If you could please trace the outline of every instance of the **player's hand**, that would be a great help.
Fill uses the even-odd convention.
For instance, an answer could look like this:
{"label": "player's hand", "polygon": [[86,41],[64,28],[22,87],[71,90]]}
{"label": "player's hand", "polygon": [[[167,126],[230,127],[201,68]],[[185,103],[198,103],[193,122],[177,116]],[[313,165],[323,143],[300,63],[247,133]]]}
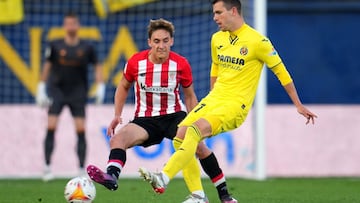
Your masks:
{"label": "player's hand", "polygon": [[116,125],[122,124],[122,118],[118,116],[117,116],[115,117],[114,117],[109,126],[107,129],[107,135],[111,137],[114,136],[116,127],[118,126]]}
{"label": "player's hand", "polygon": [[313,125],[315,122],[315,118],[317,118],[317,115],[308,110],[307,108],[302,105],[297,108],[298,113],[302,114],[307,120],[306,124],[309,124],[311,122]]}
{"label": "player's hand", "polygon": [[106,87],[104,83],[98,83],[97,86],[96,92],[96,96],[95,96],[96,98],[95,103],[98,104],[102,104],[104,102]]}
{"label": "player's hand", "polygon": [[37,89],[36,102],[38,106],[43,107],[48,107],[52,104],[52,100],[47,96],[46,90],[46,86],[45,82],[41,81],[42,82],[39,82]]}

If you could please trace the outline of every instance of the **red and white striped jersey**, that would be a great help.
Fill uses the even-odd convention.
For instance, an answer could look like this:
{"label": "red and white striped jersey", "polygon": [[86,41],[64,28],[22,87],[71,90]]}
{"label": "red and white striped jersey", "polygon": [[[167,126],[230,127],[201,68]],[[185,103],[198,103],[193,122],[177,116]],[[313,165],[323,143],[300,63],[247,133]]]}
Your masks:
{"label": "red and white striped jersey", "polygon": [[135,117],[150,117],[169,114],[181,111],[187,111],[180,97],[179,90],[179,86],[188,87],[192,84],[192,74],[190,65],[186,59],[174,52],[170,52],[169,59],[162,64],[154,64],[148,60],[149,52],[151,50],[145,50],[133,55],[128,61],[124,70],[124,77],[130,82],[134,82],[135,96]]}

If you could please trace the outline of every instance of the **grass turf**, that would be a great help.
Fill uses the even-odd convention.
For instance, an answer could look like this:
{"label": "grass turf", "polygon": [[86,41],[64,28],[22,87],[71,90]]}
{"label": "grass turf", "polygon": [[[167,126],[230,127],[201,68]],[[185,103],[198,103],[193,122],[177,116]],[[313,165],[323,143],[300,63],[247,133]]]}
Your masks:
{"label": "grass turf", "polygon": [[[229,191],[238,199],[240,203],[360,203],[360,178],[355,178],[286,178],[270,179],[261,182],[234,178],[227,178]],[[96,184],[97,191],[97,195],[94,203],[159,203],[173,203],[182,202],[188,192],[182,179],[177,179],[173,180],[164,194],[160,195],[154,194],[148,184],[140,179],[120,179],[119,184],[119,189],[114,192],[109,191],[100,185]],[[64,186],[68,180],[62,179],[44,183],[40,180],[18,179],[20,180],[0,180],[0,203],[62,203],[66,202],[63,196]],[[216,191],[209,180],[204,179],[203,183],[205,191],[211,203],[215,202],[219,202]]]}

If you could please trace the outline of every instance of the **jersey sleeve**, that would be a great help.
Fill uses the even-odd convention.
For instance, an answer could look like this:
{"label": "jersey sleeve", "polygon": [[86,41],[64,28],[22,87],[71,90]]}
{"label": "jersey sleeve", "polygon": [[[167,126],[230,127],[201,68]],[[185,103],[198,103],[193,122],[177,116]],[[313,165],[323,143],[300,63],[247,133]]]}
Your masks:
{"label": "jersey sleeve", "polygon": [[130,58],[127,63],[126,63],[124,68],[123,75],[127,81],[131,83],[135,81],[135,71],[134,71],[135,69],[133,60]]}
{"label": "jersey sleeve", "polygon": [[185,58],[181,64],[182,65],[182,69],[180,77],[180,84],[183,86],[181,87],[186,87],[184,88],[191,86],[193,82],[191,67],[189,63]]}
{"label": "jersey sleeve", "polygon": [[266,38],[263,38],[258,44],[258,48],[256,51],[257,58],[262,61],[270,68],[271,68],[281,63],[281,59],[277,52],[273,46],[270,40]]}
{"label": "jersey sleeve", "polygon": [[210,76],[213,77],[217,77],[218,75],[218,59],[216,50],[216,46],[214,41],[214,37],[212,37],[211,42],[211,56],[212,60],[211,67]]}
{"label": "jersey sleeve", "polygon": [[284,64],[282,63],[281,63],[270,69],[276,76],[282,85],[284,86],[292,82],[293,82],[291,76],[287,70]]}
{"label": "jersey sleeve", "polygon": [[55,58],[55,48],[53,42],[49,42],[46,47],[45,50],[45,58],[47,61],[54,62]]}

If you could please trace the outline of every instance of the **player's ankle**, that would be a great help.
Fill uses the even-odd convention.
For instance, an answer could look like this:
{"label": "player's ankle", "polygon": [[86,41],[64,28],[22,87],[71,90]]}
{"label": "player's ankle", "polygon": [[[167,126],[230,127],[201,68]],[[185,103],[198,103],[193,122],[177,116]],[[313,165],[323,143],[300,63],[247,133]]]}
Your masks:
{"label": "player's ankle", "polygon": [[205,194],[203,190],[196,190],[198,191],[193,191],[192,194],[196,195],[202,198],[205,198]]}
{"label": "player's ankle", "polygon": [[165,185],[169,185],[168,184],[170,181],[170,179],[168,175],[162,171],[161,173],[163,181],[164,181]]}

